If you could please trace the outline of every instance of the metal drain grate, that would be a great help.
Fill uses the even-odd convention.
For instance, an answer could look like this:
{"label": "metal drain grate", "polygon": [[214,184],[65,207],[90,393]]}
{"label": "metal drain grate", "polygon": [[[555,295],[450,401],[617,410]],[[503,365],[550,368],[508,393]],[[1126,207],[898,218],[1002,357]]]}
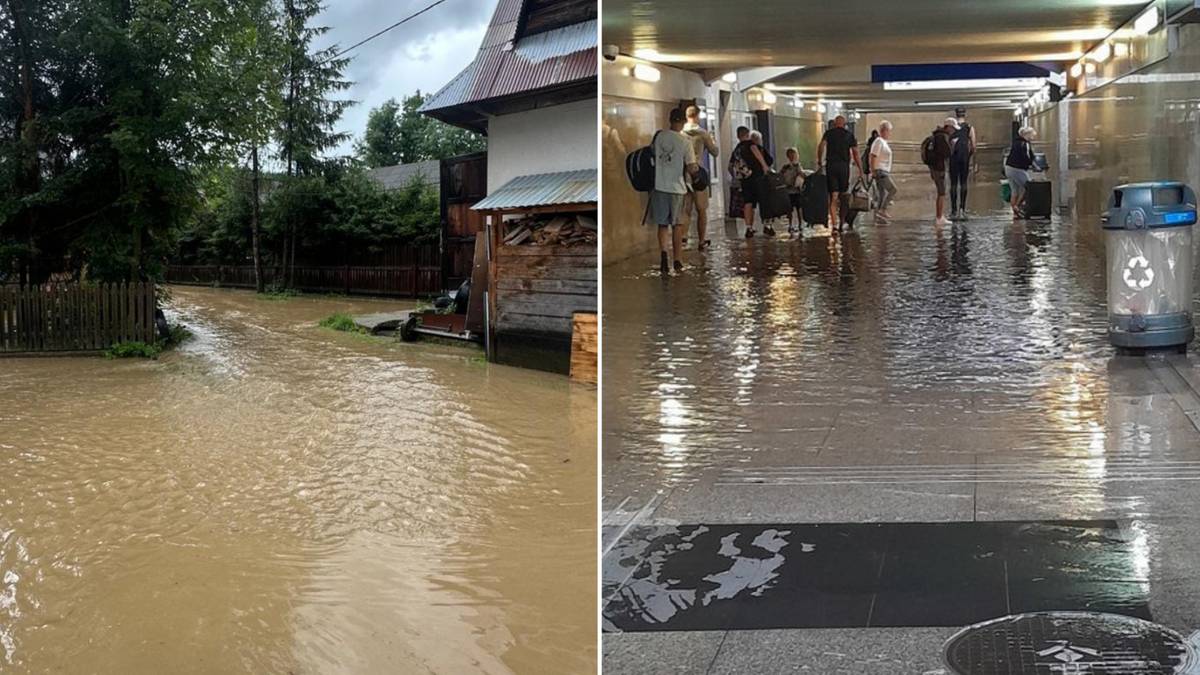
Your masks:
{"label": "metal drain grate", "polygon": [[967,627],[949,640],[944,649],[944,659],[951,673],[958,675],[1169,675],[1187,672],[1194,657],[1183,637],[1164,626],[1131,617],[1089,612],[1039,612],[1005,617]]}

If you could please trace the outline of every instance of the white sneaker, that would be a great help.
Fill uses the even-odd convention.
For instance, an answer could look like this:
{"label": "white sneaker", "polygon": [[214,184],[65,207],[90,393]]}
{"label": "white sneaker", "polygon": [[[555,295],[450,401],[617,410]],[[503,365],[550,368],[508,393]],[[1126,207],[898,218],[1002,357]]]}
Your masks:
{"label": "white sneaker", "polygon": [[937,225],[944,226],[953,225],[952,221],[944,217],[936,220],[935,223]]}

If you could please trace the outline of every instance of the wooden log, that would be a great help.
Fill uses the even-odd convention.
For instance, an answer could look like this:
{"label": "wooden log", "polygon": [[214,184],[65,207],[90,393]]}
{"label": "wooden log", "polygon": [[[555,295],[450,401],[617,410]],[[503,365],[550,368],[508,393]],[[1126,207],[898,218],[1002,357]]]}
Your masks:
{"label": "wooden log", "polygon": [[572,318],[572,343],[570,373],[569,377],[575,381],[593,384],[598,384],[599,343],[598,336],[598,315],[594,313],[576,312]]}

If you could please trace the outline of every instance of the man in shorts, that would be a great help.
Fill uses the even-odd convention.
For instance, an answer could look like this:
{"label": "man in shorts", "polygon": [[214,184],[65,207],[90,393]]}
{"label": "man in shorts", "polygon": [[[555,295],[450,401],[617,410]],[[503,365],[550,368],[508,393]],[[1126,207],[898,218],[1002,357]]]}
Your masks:
{"label": "man in shorts", "polygon": [[942,126],[934,130],[932,134],[932,161],[929,165],[931,177],[935,185],[937,193],[936,202],[936,225],[950,225],[951,221],[945,216],[947,189],[946,181],[949,161],[952,153],[951,136],[960,128],[955,118],[951,117],[945,119]]}
{"label": "man in shorts", "polygon": [[656,161],[655,189],[650,193],[650,215],[657,226],[660,249],[660,271],[665,276],[669,274],[672,258],[676,272],[682,271],[682,240],[685,228],[682,224],[683,201],[689,189],[687,177],[697,172],[698,167],[692,143],[681,133],[685,122],[684,110],[674,108],[669,113],[669,129],[657,133],[654,142],[654,150]]}
{"label": "man in shorts", "polygon": [[857,167],[860,174],[862,173],[861,161],[857,149],[857,141],[853,134],[846,127],[847,121],[844,115],[838,115],[833,121],[833,126],[827,130],[818,146],[818,167],[825,167],[830,197],[829,210],[831,227],[841,229],[841,195],[849,193],[850,188],[851,164]]}
{"label": "man in shorts", "polygon": [[[689,190],[684,199],[681,222],[684,228],[683,242],[685,243],[692,213],[696,213],[697,232],[699,240],[698,249],[702,251],[709,247],[711,243],[707,236],[709,193],[707,188],[703,190]],[[688,107],[686,111],[687,120],[682,131],[685,136],[692,144],[695,157],[698,164],[705,149],[714,160],[718,157],[718,148],[711,134],[699,124],[699,109],[694,105]]]}

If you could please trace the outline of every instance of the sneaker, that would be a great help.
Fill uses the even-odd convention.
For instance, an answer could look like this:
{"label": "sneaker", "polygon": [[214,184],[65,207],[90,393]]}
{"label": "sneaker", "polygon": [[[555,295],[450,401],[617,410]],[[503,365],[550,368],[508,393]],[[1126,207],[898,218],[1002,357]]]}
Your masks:
{"label": "sneaker", "polygon": [[970,219],[966,211],[965,210],[960,212],[959,220],[963,222],[967,221],[971,220]]}
{"label": "sneaker", "polygon": [[669,263],[668,256],[666,252],[660,252],[660,271],[663,276],[667,276],[669,273]]}
{"label": "sneaker", "polygon": [[775,232],[772,226],[764,226],[763,231],[764,236],[769,237],[775,236]]}
{"label": "sneaker", "polygon": [[674,260],[674,269],[677,273],[681,273],[683,271],[684,267],[683,263],[678,260]]}
{"label": "sneaker", "polygon": [[703,251],[711,247],[711,239],[706,239],[699,245],[698,250]]}
{"label": "sneaker", "polygon": [[953,222],[944,217],[941,218],[936,220],[935,223],[936,225],[943,226],[951,225]]}
{"label": "sneaker", "polygon": [[754,237],[755,233],[754,229],[750,227],[749,226],[746,230],[745,234],[745,238],[749,239]]}

